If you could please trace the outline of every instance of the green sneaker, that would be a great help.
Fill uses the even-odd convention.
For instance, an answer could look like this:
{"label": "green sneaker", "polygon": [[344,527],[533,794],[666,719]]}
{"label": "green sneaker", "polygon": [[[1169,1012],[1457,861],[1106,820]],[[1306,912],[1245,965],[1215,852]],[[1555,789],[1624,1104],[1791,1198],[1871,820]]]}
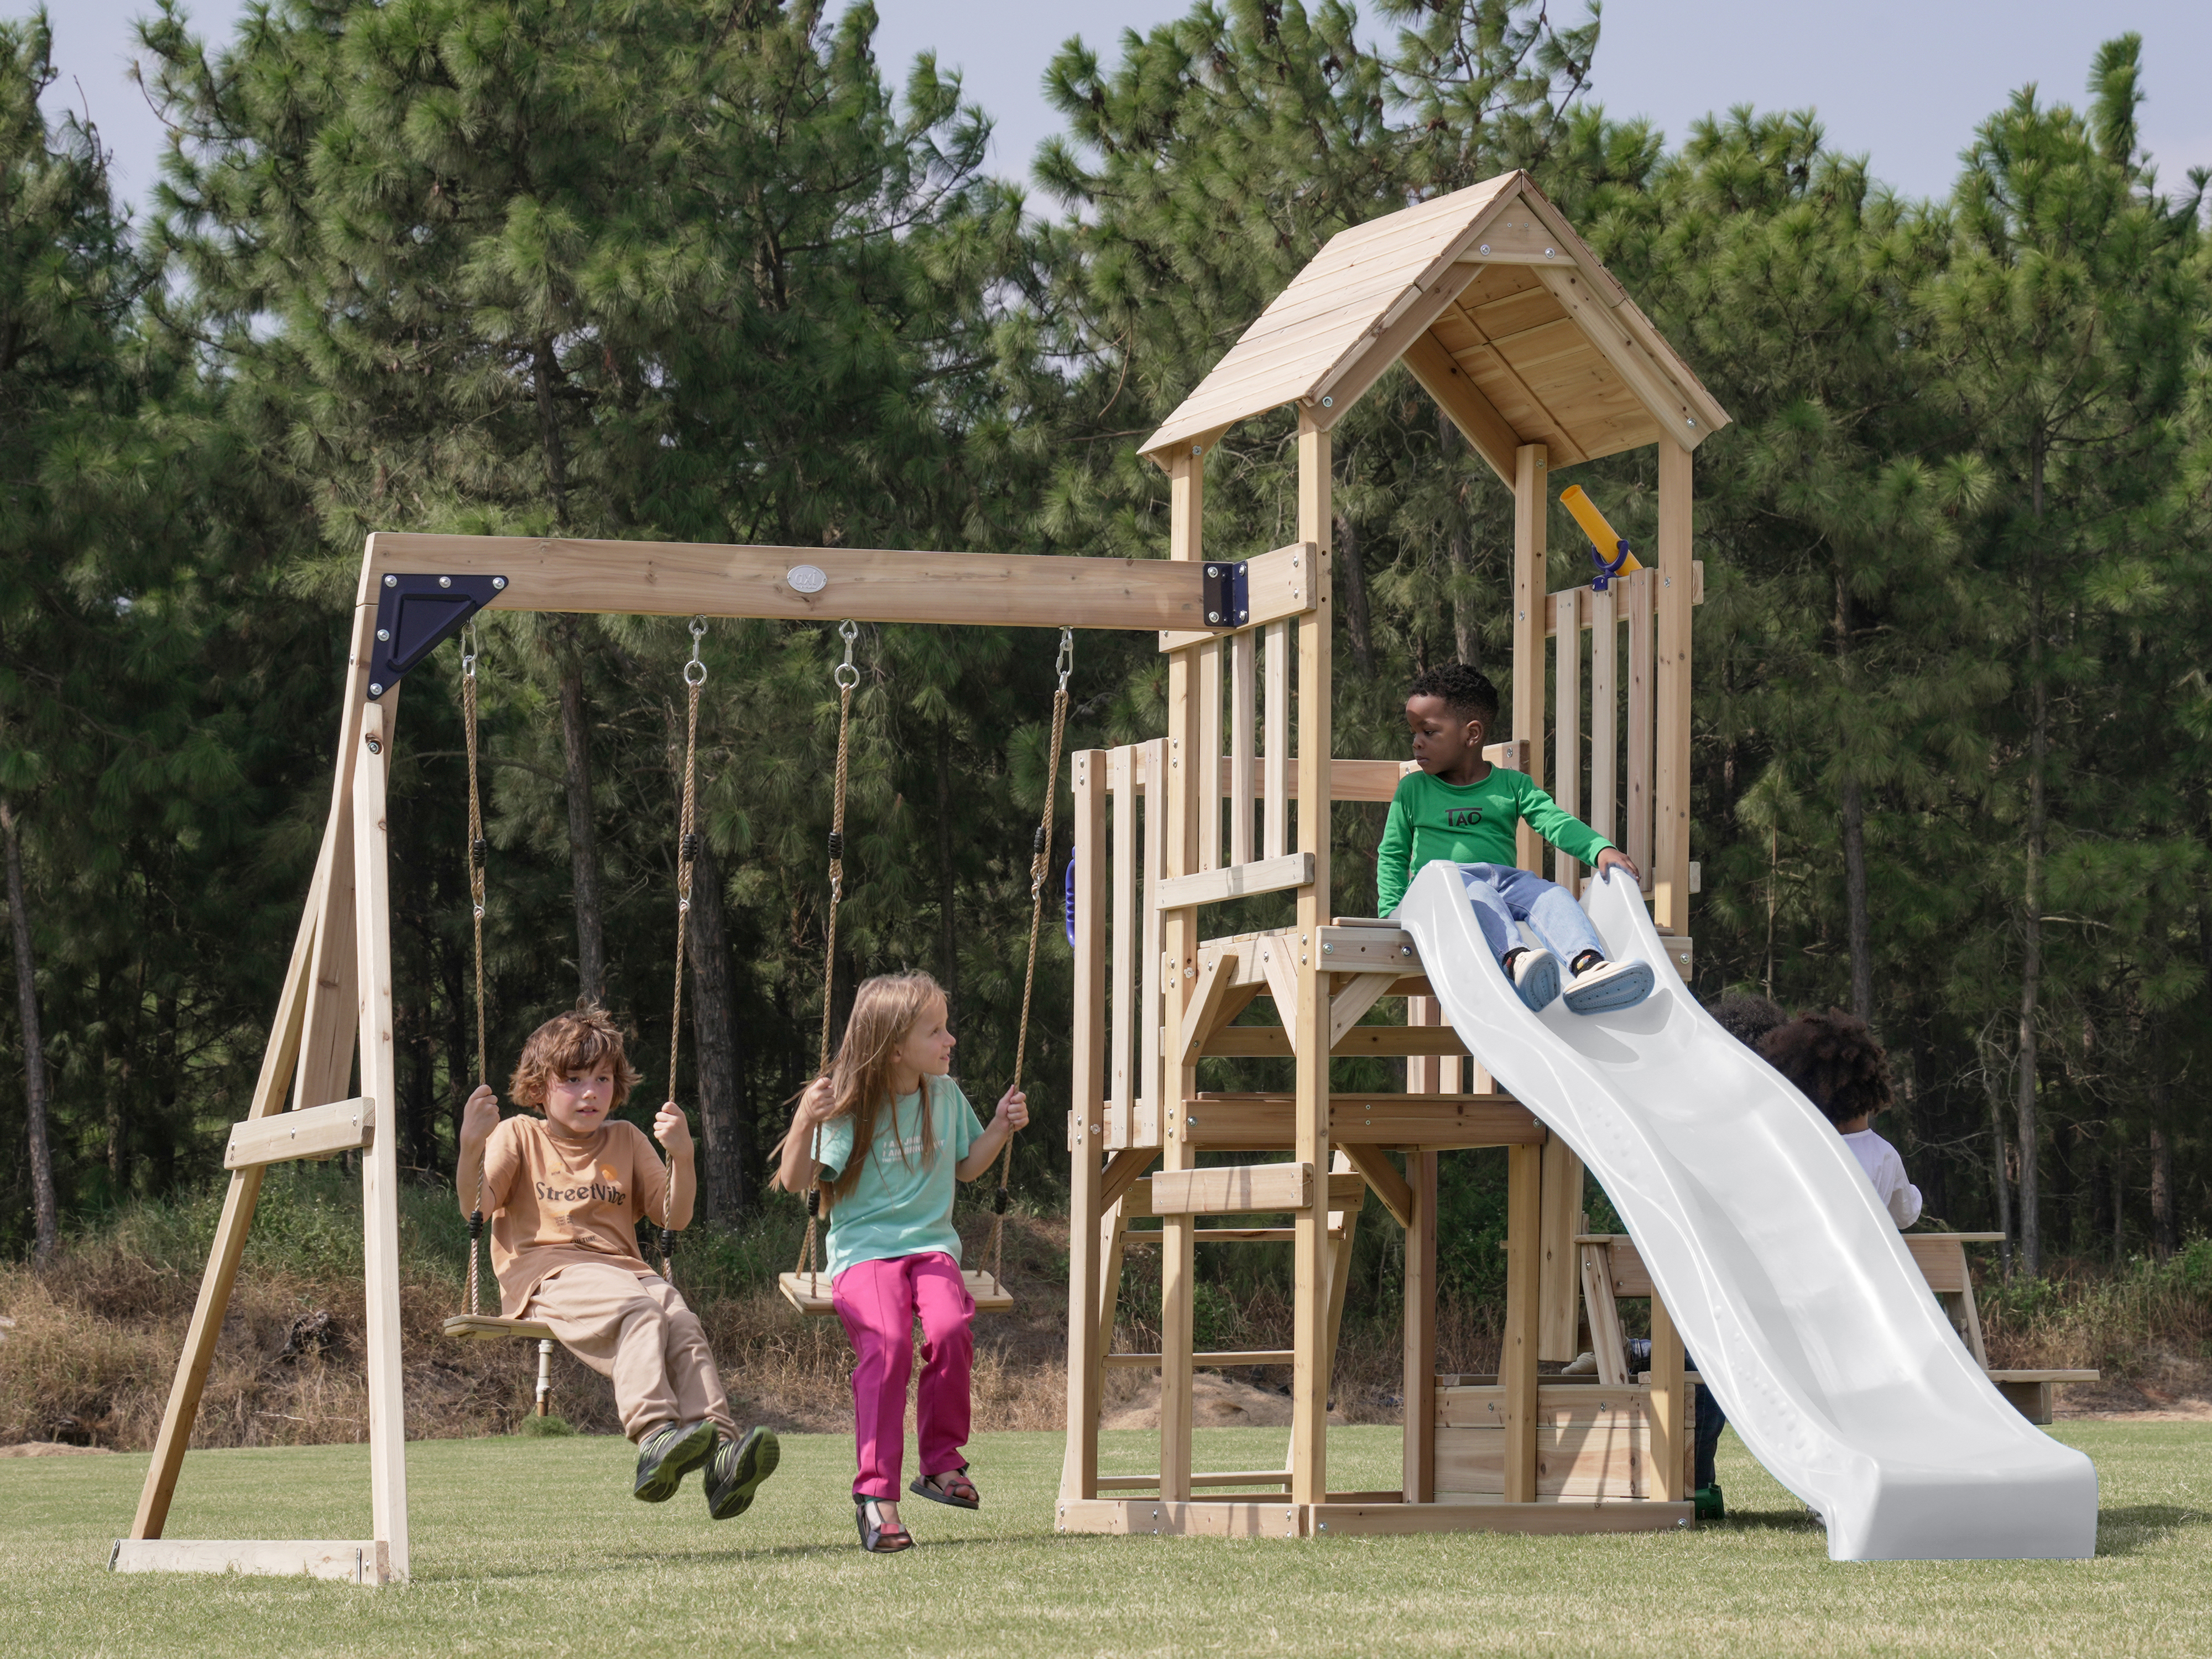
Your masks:
{"label": "green sneaker", "polygon": [[712,1421],[702,1420],[693,1425],[671,1424],[648,1432],[641,1441],[633,1494],[641,1501],[659,1504],[675,1495],[684,1474],[706,1460],[713,1450],[717,1433]]}
{"label": "green sneaker", "polygon": [[1699,1521],[1718,1521],[1725,1518],[1725,1510],[1722,1489],[1717,1482],[1696,1490],[1692,1496],[1695,1517]]}
{"label": "green sneaker", "polygon": [[720,1438],[705,1467],[704,1486],[710,1518],[718,1521],[741,1515],[751,1504],[760,1486],[778,1468],[781,1444],[773,1431],[755,1426],[737,1443]]}

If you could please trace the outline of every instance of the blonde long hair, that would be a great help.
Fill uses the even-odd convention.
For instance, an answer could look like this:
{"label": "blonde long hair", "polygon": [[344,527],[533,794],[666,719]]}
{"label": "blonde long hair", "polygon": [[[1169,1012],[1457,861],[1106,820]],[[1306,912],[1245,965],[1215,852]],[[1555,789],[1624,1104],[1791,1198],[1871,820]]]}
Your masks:
{"label": "blonde long hair", "polygon": [[[871,1152],[881,1121],[893,1108],[892,1073],[895,1054],[934,1001],[945,1001],[943,988],[927,972],[915,971],[872,977],[862,982],[830,1072],[834,1104],[830,1121],[849,1118],[854,1125],[853,1148],[841,1171],[828,1185],[828,1198],[832,1205],[852,1191]],[[928,1077],[922,1081],[921,1162],[927,1164],[935,1153],[933,1113],[928,1109]],[[783,1144],[799,1131],[795,1121]]]}

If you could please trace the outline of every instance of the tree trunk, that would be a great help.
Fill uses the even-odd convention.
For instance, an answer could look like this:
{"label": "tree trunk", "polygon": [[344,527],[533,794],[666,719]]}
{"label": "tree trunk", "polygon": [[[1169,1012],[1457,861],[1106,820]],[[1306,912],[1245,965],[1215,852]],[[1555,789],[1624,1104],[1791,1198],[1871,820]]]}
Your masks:
{"label": "tree trunk", "polygon": [[2178,1243],[2173,1192],[2174,1176],[2171,1139],[2163,1126],[2153,1128],[2150,1134],[2151,1167],[2150,1196],[2153,1227],[2152,1242],[2156,1259],[2162,1263],[2170,1258]]}
{"label": "tree trunk", "polygon": [[[2023,951],[2015,1103],[2019,1167],[2021,1251],[2022,1269],[2032,1278],[2040,1274],[2040,1245],[2038,1178],[2037,1076],[2036,1040],[2041,961],[2040,886],[2046,807],[2043,767],[2047,749],[2048,698],[2037,649],[2032,699],[2029,791],[2022,896]],[[2040,627],[2039,605],[2035,623]]]}
{"label": "tree trunk", "polygon": [[398,1018],[406,1055],[406,1073],[402,1085],[404,1127],[402,1151],[410,1168],[428,1169],[434,1164],[432,1122],[434,1087],[431,1012],[426,998],[404,1003]]}
{"label": "tree trunk", "polygon": [[0,833],[4,833],[5,871],[17,982],[25,1066],[27,1140],[33,1197],[34,1224],[33,1261],[41,1268],[49,1261],[58,1241],[58,1200],[49,1138],[47,1081],[37,996],[35,962],[23,878],[19,823],[12,806],[0,802]]}
{"label": "tree trunk", "polygon": [[534,344],[532,380],[546,483],[557,526],[568,529],[565,448],[554,388],[555,380],[562,378],[551,337],[541,337]]}
{"label": "tree trunk", "polygon": [[691,1012],[704,1163],[706,1213],[710,1219],[725,1226],[736,1224],[750,1206],[753,1150],[742,1091],[738,1032],[721,878],[718,860],[702,834],[694,869],[686,948],[692,980]]}
{"label": "tree trunk", "polygon": [[588,722],[580,653],[574,648],[574,624],[568,624],[570,648],[564,652],[559,687],[566,768],[566,793],[571,847],[573,892],[576,920],[580,1003],[596,1005],[603,1002],[606,990],[606,956],[604,939],[599,863],[596,844]]}
{"label": "tree trunk", "polygon": [[[1874,1013],[1870,920],[1866,867],[1863,794],[1858,779],[1846,775],[1840,791],[1841,827],[1844,866],[1848,950],[1853,1014],[1871,1024]],[[1848,696],[1852,684],[1851,640],[1849,593],[1840,566],[1836,573],[1835,651],[1839,688]]]}
{"label": "tree trunk", "polygon": [[938,721],[936,764],[939,838],[939,978],[953,1020],[960,1019],[956,866],[957,836],[954,817],[951,737],[948,721]]}
{"label": "tree trunk", "polygon": [[[1463,483],[1449,487],[1449,517],[1446,532],[1446,552],[1452,606],[1456,661],[1480,669],[1482,665],[1481,644],[1472,586],[1472,556],[1466,508],[1466,490]],[[1455,461],[1465,446],[1458,429],[1440,408],[1437,412],[1440,453],[1449,461]]]}
{"label": "tree trunk", "polygon": [[1338,512],[1334,516],[1335,552],[1333,568],[1340,582],[1346,632],[1359,672],[1364,678],[1372,678],[1374,668],[1371,618],[1356,527],[1347,513]]}
{"label": "tree trunk", "polygon": [[475,1065],[473,984],[466,977],[461,952],[441,948],[438,953],[445,1006],[445,1045],[447,1066],[448,1114],[457,1158],[461,1125],[467,1099],[477,1082]]}
{"label": "tree trunk", "polygon": [[2010,1198],[2010,1179],[2008,1168],[2008,1144],[2000,1091],[1993,1073],[1985,1072],[1992,1136],[1993,1170],[1993,1189],[1998,1231],[2004,1237],[1999,1241],[2001,1273],[2008,1282],[2013,1278],[2014,1265],[2013,1243],[2014,1233]]}

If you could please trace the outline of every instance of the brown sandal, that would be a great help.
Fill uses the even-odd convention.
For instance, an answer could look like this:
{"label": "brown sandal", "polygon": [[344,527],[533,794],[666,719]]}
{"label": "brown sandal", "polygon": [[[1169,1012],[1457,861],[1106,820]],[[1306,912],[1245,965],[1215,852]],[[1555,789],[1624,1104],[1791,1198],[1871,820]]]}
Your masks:
{"label": "brown sandal", "polygon": [[855,1493],[856,1517],[861,1547],[869,1553],[898,1553],[914,1547],[915,1540],[901,1522],[884,1522],[879,1505],[883,1500]]}
{"label": "brown sandal", "polygon": [[972,1510],[980,1509],[980,1493],[967,1474],[967,1465],[932,1475],[919,1477],[910,1484],[909,1491],[916,1495],[937,1503]]}

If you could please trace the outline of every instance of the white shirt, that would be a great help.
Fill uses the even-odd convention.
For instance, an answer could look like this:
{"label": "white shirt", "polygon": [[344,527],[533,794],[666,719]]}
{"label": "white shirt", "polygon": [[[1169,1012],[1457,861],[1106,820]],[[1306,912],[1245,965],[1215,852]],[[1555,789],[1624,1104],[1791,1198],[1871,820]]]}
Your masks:
{"label": "white shirt", "polygon": [[1909,1182],[1900,1156],[1891,1144],[1871,1129],[1845,1133],[1842,1137],[1865,1171],[1879,1196],[1899,1230],[1908,1227],[1920,1217],[1923,1198],[1918,1188]]}

